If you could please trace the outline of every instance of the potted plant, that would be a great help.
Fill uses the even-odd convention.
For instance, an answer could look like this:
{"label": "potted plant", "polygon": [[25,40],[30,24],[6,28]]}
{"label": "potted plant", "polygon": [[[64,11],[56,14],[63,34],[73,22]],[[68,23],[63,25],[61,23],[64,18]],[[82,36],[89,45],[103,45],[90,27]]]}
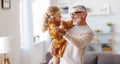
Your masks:
{"label": "potted plant", "polygon": [[111,32],[115,31],[114,30],[113,24],[114,26],[114,24],[110,22],[109,22],[105,24],[109,27],[110,31]]}

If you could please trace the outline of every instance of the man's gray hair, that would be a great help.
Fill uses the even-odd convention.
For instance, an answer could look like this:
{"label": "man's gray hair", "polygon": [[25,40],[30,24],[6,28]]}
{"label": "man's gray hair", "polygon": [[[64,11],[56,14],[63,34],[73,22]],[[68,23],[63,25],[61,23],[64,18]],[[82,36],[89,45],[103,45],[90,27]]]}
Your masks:
{"label": "man's gray hair", "polygon": [[75,8],[81,9],[79,10],[85,12],[85,18],[87,15],[87,11],[86,7],[82,5],[80,5],[72,7]]}
{"label": "man's gray hair", "polygon": [[78,5],[73,7],[74,8],[79,8],[81,12],[82,11],[86,11],[87,10],[85,6],[81,5]]}

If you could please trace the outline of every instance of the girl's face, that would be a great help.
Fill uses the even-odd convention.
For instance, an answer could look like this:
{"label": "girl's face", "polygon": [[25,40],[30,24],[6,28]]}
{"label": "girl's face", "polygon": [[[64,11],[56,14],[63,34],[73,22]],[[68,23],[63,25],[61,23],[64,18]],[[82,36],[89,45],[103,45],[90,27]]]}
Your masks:
{"label": "girl's face", "polygon": [[61,15],[59,10],[58,12],[56,12],[54,20],[55,20],[55,22],[61,21]]}

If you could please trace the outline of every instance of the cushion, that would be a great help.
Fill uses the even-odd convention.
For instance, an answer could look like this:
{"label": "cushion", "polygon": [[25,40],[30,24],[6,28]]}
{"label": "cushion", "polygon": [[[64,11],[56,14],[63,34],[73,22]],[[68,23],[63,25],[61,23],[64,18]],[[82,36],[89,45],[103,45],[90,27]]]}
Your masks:
{"label": "cushion", "polygon": [[114,55],[114,64],[120,64],[120,55]]}
{"label": "cushion", "polygon": [[51,53],[47,52],[49,53],[46,53],[46,64],[48,64],[50,60],[52,57]]}
{"label": "cushion", "polygon": [[98,54],[98,64],[114,64],[114,55],[113,54],[109,54],[101,53],[102,54]]}
{"label": "cushion", "polygon": [[86,56],[85,54],[84,63],[85,64],[97,64],[97,55],[95,54],[87,54]]}

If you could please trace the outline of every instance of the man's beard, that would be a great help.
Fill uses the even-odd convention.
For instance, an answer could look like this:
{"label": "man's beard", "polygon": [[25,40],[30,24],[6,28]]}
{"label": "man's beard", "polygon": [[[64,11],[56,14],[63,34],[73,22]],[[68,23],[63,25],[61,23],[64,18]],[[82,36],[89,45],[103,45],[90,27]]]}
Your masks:
{"label": "man's beard", "polygon": [[81,18],[77,18],[74,22],[73,20],[73,25],[77,25],[80,24],[81,20]]}

